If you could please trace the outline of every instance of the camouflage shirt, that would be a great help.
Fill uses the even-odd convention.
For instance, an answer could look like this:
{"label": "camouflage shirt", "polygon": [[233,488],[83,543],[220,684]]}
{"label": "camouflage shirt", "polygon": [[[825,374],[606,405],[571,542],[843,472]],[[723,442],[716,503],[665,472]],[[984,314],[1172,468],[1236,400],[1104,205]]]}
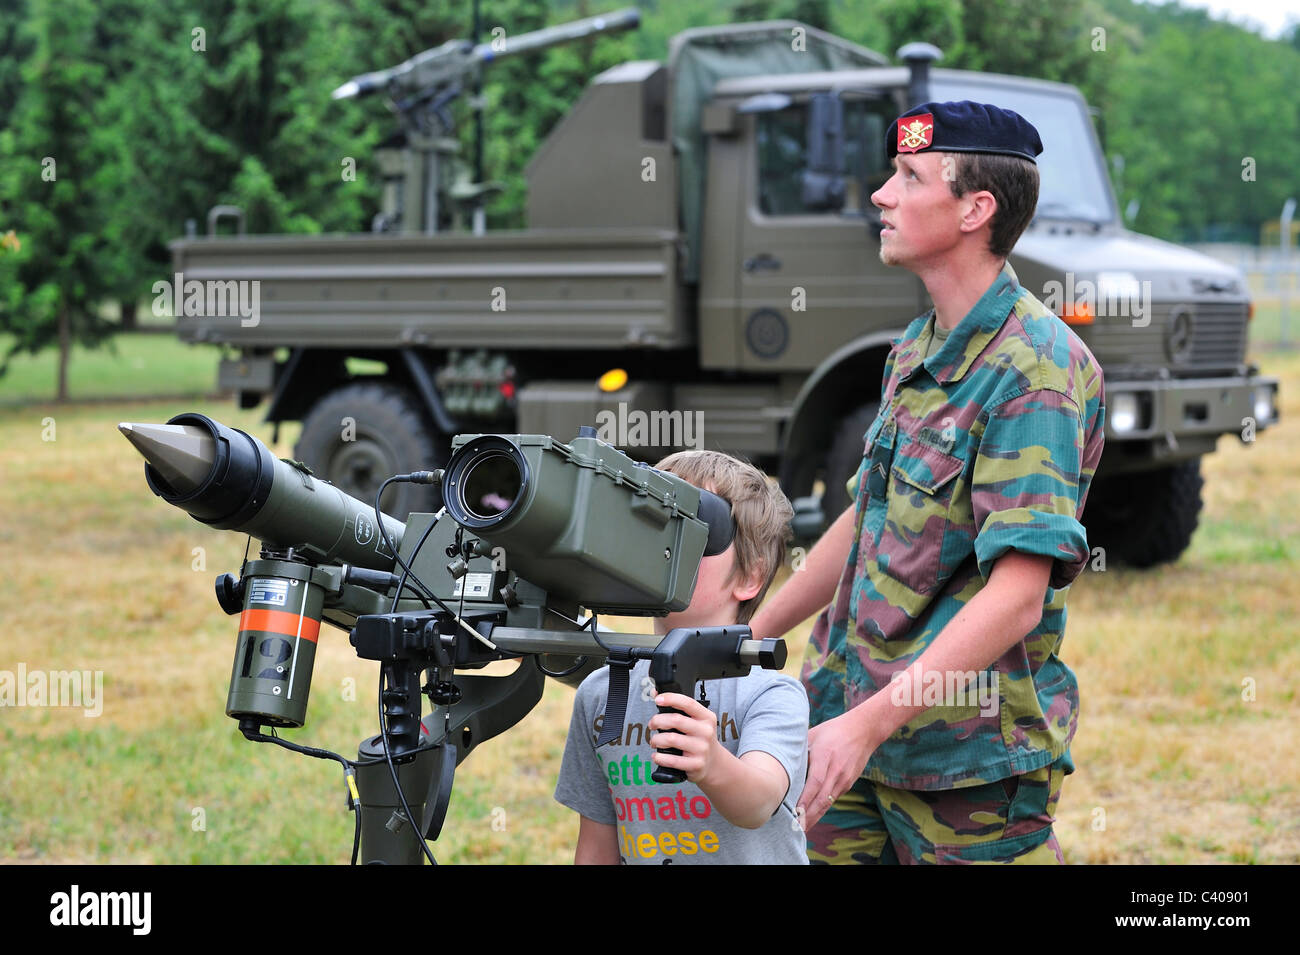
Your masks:
{"label": "camouflage shirt", "polygon": [[932,355],[933,312],[915,319],[895,342],[884,369],[880,412],[866,433],[864,457],[856,478],[855,537],[833,601],[817,621],[801,670],[815,724],[834,718],[880,691],[894,692],[890,677],[911,665],[986,582],[996,561],[1009,550],[1054,557],[1041,622],[978,677],[987,692],[929,697],[930,686],[911,688],[901,703],[942,702],[914,717],[875,751],[863,775],[892,787],[925,790],[961,788],[1025,773],[1052,763],[1066,751],[1077,725],[1078,691],[1075,676],[1058,656],[1065,629],[1067,589],[1090,557],[1081,515],[1103,445],[1104,401],[1102,371],[1087,347],[1065,324],[1019,284],[1009,265]]}

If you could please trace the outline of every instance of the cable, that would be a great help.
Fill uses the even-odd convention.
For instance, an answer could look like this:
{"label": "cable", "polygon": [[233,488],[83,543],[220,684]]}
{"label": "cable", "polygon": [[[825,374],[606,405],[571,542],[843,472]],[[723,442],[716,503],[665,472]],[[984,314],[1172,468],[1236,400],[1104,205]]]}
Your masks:
{"label": "cable", "polygon": [[[420,579],[398,552],[398,548],[394,545],[385,528],[380,503],[383,492],[389,484],[398,482],[433,483],[432,476],[438,472],[422,471],[409,474],[393,475],[382,482],[376,494],[374,505],[375,517],[383,542],[393,554],[396,561],[410,577],[434,602],[472,636],[493,650],[498,649],[488,638],[479,633],[459,616]],[[424,476],[428,476],[430,480],[423,480]]]}
{"label": "cable", "polygon": [[[382,540],[393,554],[396,561],[416,584],[446,611],[451,614],[450,609],[433,593],[432,589],[423,583],[401,556],[388,534],[384,524],[381,500],[383,491],[392,483],[407,482],[415,483],[413,474],[398,474],[386,478],[381,484],[376,494],[374,505],[376,521]],[[415,472],[415,474],[430,474],[433,472]],[[421,481],[417,483],[433,483]]]}
{"label": "cable", "polygon": [[[423,533],[412,552],[410,561],[413,565],[419,552],[427,540],[434,528],[445,511],[445,507],[437,512]],[[405,569],[398,583],[397,588],[389,613],[396,613],[401,595],[407,584],[408,579],[411,575],[409,569]],[[429,607],[428,600],[416,591],[424,603],[425,607]]]}
{"label": "cable", "polygon": [[[354,769],[384,763],[385,759],[378,757],[363,759],[349,759],[333,752],[293,743],[277,736],[270,736],[263,734],[249,735],[245,733],[245,738],[257,742],[272,742],[290,750],[318,758],[333,759],[342,763],[348,768]],[[431,742],[422,742],[417,748],[410,751],[410,755],[430,751],[436,748]]]}
{"label": "cable", "polygon": [[360,806],[355,811],[355,818],[354,839],[350,865],[356,866],[359,852],[361,829]]}
{"label": "cable", "polygon": [[361,828],[360,803],[356,794],[354,766],[353,762],[332,751],[296,744],[273,735],[244,733],[245,738],[251,741],[273,743],[295,752],[321,759],[333,759],[343,765],[345,778],[349,785],[349,804],[354,816],[354,837],[351,864],[356,865],[359,848]]}
{"label": "cable", "polygon": [[[245,738],[251,741],[273,743],[292,751],[317,758],[332,759],[343,764],[348,785],[350,807],[354,814],[354,835],[351,864],[357,865],[361,833],[360,799],[355,787],[355,772],[357,768],[384,763],[385,759],[377,757],[366,759],[351,760],[328,750],[296,744],[274,735],[244,733]],[[430,751],[436,747],[430,742],[423,742],[413,751],[412,755]],[[409,818],[409,806],[406,810]]]}
{"label": "cable", "polygon": [[459,581],[460,587],[460,599],[457,611],[457,618],[463,617],[466,594],[469,586],[467,579],[469,561],[473,559],[473,555],[466,555],[463,542],[464,534],[464,528],[458,524],[455,539],[457,550],[466,560],[466,576],[462,576]]}
{"label": "cable", "polygon": [[544,675],[556,678],[561,678],[576,672],[588,663],[589,655],[580,655],[574,665],[567,669],[562,671],[552,671],[546,668],[541,662],[541,658],[544,654],[537,654],[537,665]]}
{"label": "cable", "polygon": [[581,624],[576,620],[549,606],[546,609],[572,624],[576,627],[578,632],[590,628],[593,638],[599,647],[605,651],[607,655],[612,652],[612,648],[602,641],[596,629],[597,614],[593,612],[589,618]]}
{"label": "cable", "polygon": [[[547,609],[578,627],[578,632],[590,628],[594,641],[605,651],[607,656],[612,652],[612,648],[605,644],[600,638],[597,631],[597,615],[594,611],[586,622],[580,624],[575,620],[551,608]],[[541,662],[543,654],[539,653],[536,656],[537,665],[544,675],[555,678],[559,678],[570,675],[586,665],[590,655],[585,654],[578,657],[572,667],[562,671],[550,671]]]}

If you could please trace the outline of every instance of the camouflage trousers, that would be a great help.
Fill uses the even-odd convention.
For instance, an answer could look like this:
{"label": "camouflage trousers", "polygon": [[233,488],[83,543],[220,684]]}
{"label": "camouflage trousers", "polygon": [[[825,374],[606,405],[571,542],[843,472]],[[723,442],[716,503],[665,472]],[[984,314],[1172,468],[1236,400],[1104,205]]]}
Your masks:
{"label": "camouflage trousers", "polygon": [[1064,776],[1075,770],[1068,752],[1054,763],[1036,771],[987,784],[954,790],[920,791],[896,789],[860,778],[807,833],[809,860],[815,864],[972,864],[979,863],[1060,864],[1064,861],[1052,826]]}

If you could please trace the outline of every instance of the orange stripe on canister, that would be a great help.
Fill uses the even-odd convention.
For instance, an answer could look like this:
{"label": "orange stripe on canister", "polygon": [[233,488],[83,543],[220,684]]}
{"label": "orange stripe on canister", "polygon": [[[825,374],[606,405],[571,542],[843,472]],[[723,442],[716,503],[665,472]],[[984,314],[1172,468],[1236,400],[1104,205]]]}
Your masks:
{"label": "orange stripe on canister", "polygon": [[[299,636],[314,643],[318,642],[320,621],[289,612],[257,608],[246,608],[241,614],[239,628],[240,632],[251,631],[278,633],[289,636]],[[298,630],[301,622],[301,632]]]}

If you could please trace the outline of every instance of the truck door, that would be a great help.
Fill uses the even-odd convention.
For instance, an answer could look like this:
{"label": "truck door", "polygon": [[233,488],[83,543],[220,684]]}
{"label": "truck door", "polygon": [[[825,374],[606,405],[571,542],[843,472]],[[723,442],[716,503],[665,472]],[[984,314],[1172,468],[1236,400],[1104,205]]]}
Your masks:
{"label": "truck door", "polygon": [[869,195],[891,175],[883,136],[898,111],[892,97],[866,98],[846,91],[843,97],[846,169],[843,207],[830,210],[807,209],[802,188],[806,157],[808,102],[796,102],[784,109],[745,116],[753,126],[745,140],[750,143],[741,200],[737,268],[739,306],[735,332],[738,367],[748,370],[810,370],[839,346],[863,334],[885,328],[900,329],[921,311],[922,294],[917,278],[905,270],[885,267],[880,261],[877,230],[869,225],[863,210],[871,210]]}

